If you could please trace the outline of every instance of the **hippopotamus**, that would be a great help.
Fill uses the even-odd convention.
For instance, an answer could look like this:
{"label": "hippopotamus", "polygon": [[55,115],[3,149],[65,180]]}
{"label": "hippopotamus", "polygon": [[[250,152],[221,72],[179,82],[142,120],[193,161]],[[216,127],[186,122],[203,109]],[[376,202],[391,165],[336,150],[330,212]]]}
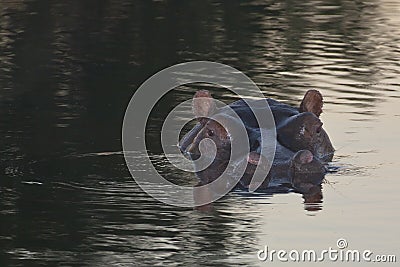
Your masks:
{"label": "hippopotamus", "polygon": [[[299,107],[294,107],[269,98],[263,101],[253,100],[251,107],[242,99],[229,104],[229,108],[237,114],[236,118],[227,114],[227,108],[217,108],[214,100],[209,92],[205,90],[200,90],[195,93],[192,106],[197,123],[179,142],[179,148],[186,157],[196,161],[200,156],[199,143],[205,139],[211,139],[215,145],[216,151],[215,157],[207,168],[197,171],[196,174],[199,179],[199,185],[210,183],[219,177],[229,165],[232,148],[235,144],[231,138],[231,132],[235,127],[239,127],[244,125],[251,151],[244,151],[233,157],[237,165],[245,165],[245,172],[239,180],[236,187],[248,188],[251,182],[253,174],[257,166],[266,166],[267,160],[260,152],[263,141],[260,134],[262,130],[258,124],[253,112],[254,108],[266,109],[265,103],[268,103],[276,124],[276,141],[275,156],[269,171],[265,170],[265,179],[258,188],[262,190],[281,183],[291,184],[296,189],[301,192],[306,191],[314,186],[320,185],[327,171],[326,163],[332,160],[334,149],[319,117],[322,112],[323,98],[319,91],[315,90],[307,91]],[[203,149],[208,150],[207,142]],[[223,120],[225,127],[220,124]]]}

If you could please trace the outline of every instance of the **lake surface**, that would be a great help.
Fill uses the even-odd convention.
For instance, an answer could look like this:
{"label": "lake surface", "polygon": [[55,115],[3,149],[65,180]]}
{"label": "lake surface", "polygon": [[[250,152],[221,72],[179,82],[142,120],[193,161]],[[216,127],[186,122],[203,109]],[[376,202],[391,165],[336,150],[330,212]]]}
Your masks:
{"label": "lake surface", "polygon": [[[270,263],[258,261],[257,251],[267,246],[271,249],[314,249],[318,251],[334,247],[338,238],[345,238],[349,249],[370,250],[377,254],[392,254],[400,257],[399,173],[400,95],[400,2],[394,0],[358,1],[347,0],[305,1],[89,1],[1,1],[0,9],[0,266],[13,266],[265,266]],[[227,64],[242,71],[255,81],[265,95],[297,106],[306,91],[311,88],[321,90],[325,103],[322,121],[337,151],[332,164],[339,171],[327,175],[322,190],[322,200],[305,202],[301,195],[294,193],[253,195],[235,191],[215,203],[215,212],[205,213],[166,205],[145,194],[130,176],[122,154],[121,129],[125,110],[134,92],[147,78],[166,67],[191,60],[207,60]],[[158,144],[161,116],[173,106],[192,97],[195,88],[187,87],[174,92],[155,109],[148,136],[157,164],[164,167]],[[193,174],[165,168],[164,172],[177,183],[192,184],[195,179]],[[235,99],[234,95],[216,90],[215,97],[228,102]],[[296,263],[306,266],[310,263]]]}

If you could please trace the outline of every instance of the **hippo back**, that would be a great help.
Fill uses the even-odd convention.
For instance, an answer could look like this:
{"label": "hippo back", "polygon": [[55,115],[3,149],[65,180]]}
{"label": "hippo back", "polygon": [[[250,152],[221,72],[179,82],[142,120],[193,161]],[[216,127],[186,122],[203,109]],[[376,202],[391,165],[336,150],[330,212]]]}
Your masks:
{"label": "hippo back", "polygon": [[[259,126],[252,110],[256,111],[259,110],[264,110],[267,108],[265,104],[265,100],[249,100],[245,101],[241,99],[230,104],[229,108],[233,109],[241,119],[246,126],[253,128],[259,128]],[[299,113],[298,109],[283,103],[281,103],[275,100],[269,98],[266,99],[272,113],[277,127],[283,123],[287,118]],[[227,112],[228,108],[223,107],[217,112]],[[248,104],[252,105],[250,108]]]}

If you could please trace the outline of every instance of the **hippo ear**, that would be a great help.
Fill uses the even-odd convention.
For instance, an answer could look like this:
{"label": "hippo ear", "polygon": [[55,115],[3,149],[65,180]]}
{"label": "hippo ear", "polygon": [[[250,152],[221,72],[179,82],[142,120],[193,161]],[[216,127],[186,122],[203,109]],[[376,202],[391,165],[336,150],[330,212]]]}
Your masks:
{"label": "hippo ear", "polygon": [[253,165],[258,165],[260,163],[261,155],[258,153],[254,152],[250,152],[248,155],[247,159],[248,163],[252,164]]}
{"label": "hippo ear", "polygon": [[312,152],[311,152],[308,150],[300,150],[294,155],[293,160],[298,163],[303,164],[307,164],[312,162],[314,158]]}
{"label": "hippo ear", "polygon": [[318,118],[322,112],[323,102],[323,98],[320,92],[316,90],[308,90],[305,95],[300,105],[299,110],[301,112],[310,112],[314,113]]}
{"label": "hippo ear", "polygon": [[208,117],[212,115],[215,112],[216,108],[216,104],[209,91],[205,90],[200,90],[195,93],[192,104],[192,109],[194,114],[197,119],[201,122],[204,117]]}

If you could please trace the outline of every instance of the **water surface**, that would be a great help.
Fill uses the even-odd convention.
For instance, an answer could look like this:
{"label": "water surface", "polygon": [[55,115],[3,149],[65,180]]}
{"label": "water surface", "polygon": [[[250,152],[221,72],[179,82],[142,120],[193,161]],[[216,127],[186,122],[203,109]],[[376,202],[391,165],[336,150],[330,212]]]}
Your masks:
{"label": "water surface", "polygon": [[[351,249],[369,249],[379,254],[399,254],[399,171],[398,153],[400,89],[400,3],[394,0],[346,1],[215,1],[8,1],[0,3],[0,212],[0,266],[52,265],[77,266],[239,266],[268,265],[257,260],[256,252],[267,244],[271,249],[311,249],[320,250],[335,247],[337,238],[346,238]],[[337,151],[332,165],[339,167],[338,172],[328,174],[322,189],[322,200],[306,204],[300,194],[251,195],[240,192],[233,192],[215,204],[215,213],[203,214],[192,210],[168,206],[146,195],[130,177],[121,152],[121,129],[124,112],[130,98],[141,83],[162,68],[192,60],[210,60],[230,65],[244,72],[257,83],[265,95],[297,106],[306,91],[312,88],[320,90],[326,99],[322,121]],[[175,91],[155,109],[148,137],[157,165],[164,166],[163,158],[159,153],[157,129],[161,126],[163,114],[176,104],[191,97],[196,88],[186,87]],[[195,180],[193,175],[165,167],[162,172],[177,183],[192,184]],[[232,101],[235,97],[225,91],[215,90],[214,94],[219,100]]]}

